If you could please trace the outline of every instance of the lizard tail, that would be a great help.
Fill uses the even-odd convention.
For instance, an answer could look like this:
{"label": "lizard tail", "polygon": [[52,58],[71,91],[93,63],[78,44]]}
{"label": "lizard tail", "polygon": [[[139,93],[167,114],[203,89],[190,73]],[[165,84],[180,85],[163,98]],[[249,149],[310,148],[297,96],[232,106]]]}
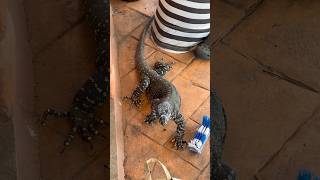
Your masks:
{"label": "lizard tail", "polygon": [[140,38],[136,52],[136,66],[139,72],[147,75],[150,77],[157,77],[159,76],[156,71],[155,71],[148,66],[148,65],[144,60],[144,42],[148,31],[150,30],[152,22],[153,22],[154,18],[154,16],[152,16],[148,21],[142,33],[141,34]]}

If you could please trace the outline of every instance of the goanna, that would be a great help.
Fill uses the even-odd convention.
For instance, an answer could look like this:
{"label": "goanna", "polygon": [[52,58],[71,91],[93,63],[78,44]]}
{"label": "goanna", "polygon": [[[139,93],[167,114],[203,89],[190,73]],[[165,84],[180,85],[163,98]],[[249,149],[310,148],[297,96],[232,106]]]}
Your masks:
{"label": "goanna", "polygon": [[107,67],[107,59],[109,55],[107,38],[109,35],[109,11],[108,0],[86,0],[85,3],[87,20],[94,31],[97,48],[97,58],[96,56],[97,71],[87,80],[76,94],[73,100],[71,109],[68,112],[64,111],[57,111],[51,108],[44,112],[41,118],[41,124],[45,126],[48,116],[53,116],[57,118],[67,118],[72,124],[72,128],[64,143],[65,148],[70,145],[70,144],[78,133],[83,140],[90,142],[93,137],[100,134],[97,129],[103,124],[105,124],[105,121],[96,117],[97,108],[106,103],[107,92],[109,81],[107,78],[107,73],[109,73],[109,69]]}
{"label": "goanna", "polygon": [[146,117],[145,122],[150,124],[159,119],[160,124],[165,126],[172,118],[177,125],[176,135],[174,139],[177,149],[181,149],[186,142],[184,141],[185,125],[184,119],[180,111],[181,101],[180,95],[174,85],[167,80],[163,76],[171,69],[171,65],[163,62],[156,62],[153,69],[151,69],[144,60],[144,40],[148,31],[150,30],[151,24],[154,18],[155,17],[151,17],[144,29],[141,35],[136,52],[136,68],[140,75],[140,81],[138,87],[134,91],[130,99],[135,106],[140,106],[141,102],[141,97],[144,92],[146,92],[148,96],[151,103],[151,113]]}

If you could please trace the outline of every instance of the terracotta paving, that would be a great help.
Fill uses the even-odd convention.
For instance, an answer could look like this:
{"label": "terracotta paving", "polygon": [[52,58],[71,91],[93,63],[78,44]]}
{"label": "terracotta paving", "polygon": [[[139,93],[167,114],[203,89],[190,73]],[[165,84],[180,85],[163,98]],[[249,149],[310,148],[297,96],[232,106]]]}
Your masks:
{"label": "terracotta paving", "polygon": [[216,28],[214,30],[217,36],[214,44],[211,81],[221,98],[225,107],[228,119],[228,129],[226,143],[224,149],[224,159],[237,173],[239,179],[279,180],[296,179],[300,169],[307,169],[318,175],[320,174],[319,153],[319,131],[315,130],[319,128],[319,58],[320,54],[318,50],[319,34],[319,12],[316,7],[320,5],[319,1],[284,1],[270,0],[266,1],[254,0],[218,0],[216,4],[215,13]]}
{"label": "terracotta paving", "polygon": [[[46,1],[36,0],[34,1],[25,1],[26,16],[33,55],[33,60],[35,100],[35,118],[34,122],[39,122],[39,117],[42,112],[49,107],[56,108],[60,110],[68,110],[71,105],[72,99],[76,92],[87,79],[94,69],[95,52],[93,39],[89,28],[83,17],[82,0],[71,1],[67,0],[55,1]],[[71,147],[62,154],[60,154],[63,147],[63,143],[70,129],[71,124],[64,119],[58,120],[54,118],[50,118],[48,125],[39,130],[39,143],[40,171],[41,179],[46,180],[68,180],[75,179],[82,180],[93,179],[100,180],[107,179],[106,168],[108,168],[107,157],[106,140],[101,137],[94,138],[93,149],[89,145],[76,138]],[[99,117],[107,117],[106,111],[102,108]],[[107,134],[109,128],[100,130],[101,133]]]}
{"label": "terracotta paving", "polygon": [[[190,152],[187,148],[177,151],[171,141],[175,134],[176,126],[174,122],[170,122],[165,128],[158,123],[151,126],[144,123],[144,117],[150,113],[150,104],[145,96],[143,100],[144,105],[139,110],[132,106],[127,101],[123,101],[123,121],[125,121],[125,152],[126,156],[125,165],[125,169],[126,179],[144,179],[144,164],[147,159],[152,158],[156,158],[163,162],[168,168],[171,174],[175,177],[185,179],[197,179],[200,175],[208,178],[209,172],[205,170],[209,163],[209,155],[210,149],[208,141],[201,155]],[[149,37],[147,37],[146,43],[145,58],[147,63],[152,66],[155,62],[162,59],[166,62],[174,62],[173,69],[165,75],[165,78],[172,82],[178,90],[182,99],[182,105],[181,110],[186,122],[186,132],[185,139],[188,141],[193,138],[194,134],[202,120],[202,115],[209,115],[209,106],[208,104],[210,84],[210,62],[194,58],[193,53],[175,54],[162,51],[157,49]],[[136,2],[127,4],[120,6],[115,3],[114,8],[116,12],[125,12],[124,14],[116,13],[115,25],[119,29],[126,27],[126,31],[120,30],[119,35],[119,63],[121,78],[121,96],[130,96],[134,89],[138,83],[138,75],[135,69],[134,58],[137,43],[148,16],[152,15],[157,5],[158,0],[143,0]],[[159,168],[155,168],[154,173],[154,177],[164,177]],[[131,18],[142,16],[139,21],[135,21]],[[128,21],[125,17],[129,17],[130,23],[125,23]]]}

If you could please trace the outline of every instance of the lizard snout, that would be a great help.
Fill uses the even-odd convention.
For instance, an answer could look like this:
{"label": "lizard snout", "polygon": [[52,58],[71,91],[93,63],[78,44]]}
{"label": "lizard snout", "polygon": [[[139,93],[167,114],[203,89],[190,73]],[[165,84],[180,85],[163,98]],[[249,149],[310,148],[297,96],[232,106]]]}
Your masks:
{"label": "lizard snout", "polygon": [[162,115],[161,115],[159,120],[161,125],[164,126],[167,124],[168,120],[168,118],[166,116]]}

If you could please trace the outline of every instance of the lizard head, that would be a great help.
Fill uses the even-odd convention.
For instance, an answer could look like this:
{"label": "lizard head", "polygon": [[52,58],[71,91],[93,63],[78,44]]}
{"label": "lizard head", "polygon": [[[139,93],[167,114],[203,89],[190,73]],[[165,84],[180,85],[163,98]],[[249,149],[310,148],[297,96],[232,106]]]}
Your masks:
{"label": "lizard head", "polygon": [[165,126],[168,122],[170,119],[172,115],[172,105],[167,101],[162,101],[164,102],[160,102],[157,106],[157,110],[159,119],[161,125]]}

